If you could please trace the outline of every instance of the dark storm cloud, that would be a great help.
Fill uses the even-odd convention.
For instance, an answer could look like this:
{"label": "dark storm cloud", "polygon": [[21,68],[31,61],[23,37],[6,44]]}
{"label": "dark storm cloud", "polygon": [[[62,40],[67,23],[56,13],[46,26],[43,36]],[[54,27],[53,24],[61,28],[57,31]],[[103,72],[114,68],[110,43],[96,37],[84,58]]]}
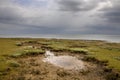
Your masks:
{"label": "dark storm cloud", "polygon": [[[14,1],[20,1],[18,0],[0,0],[0,34],[21,34],[19,33],[28,34],[118,34],[120,35],[119,29],[120,21],[120,1],[118,0],[114,1],[116,0],[45,0],[48,2],[46,3],[40,3],[40,4],[41,5],[34,6],[34,4],[30,4],[29,2],[29,7],[27,2],[25,2],[22,0],[20,4]],[[43,1],[41,0],[31,0],[29,0],[33,2],[39,4],[39,1]],[[73,13],[77,13],[78,14],[73,14]],[[20,5],[23,4],[25,5]]]}
{"label": "dark storm cloud", "polygon": [[76,12],[83,11],[87,11],[92,9],[96,7],[98,2],[101,0],[95,1],[96,0],[91,0],[91,2],[90,2],[83,0],[58,0],[57,2],[59,6],[59,10],[63,11]]}
{"label": "dark storm cloud", "polygon": [[13,3],[13,0],[0,0],[0,23],[2,23],[6,24],[4,23],[9,24],[19,24],[23,21],[24,23],[23,19],[24,20],[23,16],[23,12],[21,7]]}
{"label": "dark storm cloud", "polygon": [[106,13],[103,14],[103,18],[106,18],[108,21],[118,23],[120,22],[120,5],[119,7],[115,7],[110,9],[104,12]]}
{"label": "dark storm cloud", "polygon": [[103,24],[99,25],[94,25],[90,27],[91,28],[86,31],[88,34],[97,34],[95,33],[99,34],[112,35],[120,35],[120,31],[119,33],[120,28],[119,25],[114,26],[116,25],[111,25],[107,24],[109,25],[103,25],[105,24],[101,25]]}
{"label": "dark storm cloud", "polygon": [[59,9],[63,11],[71,11],[76,12],[81,10],[82,9],[78,6],[82,5],[82,3],[77,1],[69,0],[61,0],[59,1],[58,2],[58,3],[60,7]]}
{"label": "dark storm cloud", "polygon": [[5,7],[0,7],[0,22],[5,23],[16,23],[16,22],[21,20],[22,19],[20,13],[18,13],[18,12],[15,8]]}
{"label": "dark storm cloud", "polygon": [[108,21],[118,23],[120,22],[120,12],[116,11],[117,12],[110,12],[105,14],[106,18],[107,16]]}
{"label": "dark storm cloud", "polygon": [[12,24],[8,24],[0,23],[0,34],[46,34],[44,35],[48,34],[47,35],[55,34],[59,35],[57,34],[64,34],[66,29],[65,27],[60,27],[62,26],[56,27],[51,27],[47,26],[49,27],[45,26],[41,26],[29,25],[24,25]]}

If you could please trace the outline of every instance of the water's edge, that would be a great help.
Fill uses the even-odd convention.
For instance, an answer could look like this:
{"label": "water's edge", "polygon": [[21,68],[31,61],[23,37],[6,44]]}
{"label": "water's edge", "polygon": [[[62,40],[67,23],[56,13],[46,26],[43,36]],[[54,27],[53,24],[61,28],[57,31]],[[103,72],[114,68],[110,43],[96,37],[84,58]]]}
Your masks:
{"label": "water's edge", "polygon": [[46,51],[45,56],[46,58],[43,59],[43,62],[47,62],[59,67],[66,69],[73,70],[83,70],[85,67],[83,61],[79,60],[75,57],[69,56],[55,56],[54,53],[50,52],[51,51]]}

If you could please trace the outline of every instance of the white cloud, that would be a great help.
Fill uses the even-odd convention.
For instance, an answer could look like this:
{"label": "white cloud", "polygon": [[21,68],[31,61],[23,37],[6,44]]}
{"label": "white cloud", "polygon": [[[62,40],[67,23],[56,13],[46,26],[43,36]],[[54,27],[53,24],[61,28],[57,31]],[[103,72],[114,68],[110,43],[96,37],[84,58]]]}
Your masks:
{"label": "white cloud", "polygon": [[111,1],[108,0],[104,2],[100,2],[98,5],[98,7],[96,7],[96,10],[100,10],[106,8],[112,8],[113,7],[113,3],[112,5]]}

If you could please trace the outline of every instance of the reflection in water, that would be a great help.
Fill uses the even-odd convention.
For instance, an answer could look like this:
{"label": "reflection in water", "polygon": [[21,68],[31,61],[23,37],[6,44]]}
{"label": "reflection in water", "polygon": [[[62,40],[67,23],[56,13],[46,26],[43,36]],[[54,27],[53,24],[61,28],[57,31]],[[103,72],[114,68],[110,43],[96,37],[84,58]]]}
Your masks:
{"label": "reflection in water", "polygon": [[76,57],[68,56],[54,56],[54,54],[52,52],[48,51],[47,50],[45,54],[46,58],[43,59],[44,62],[48,62],[56,66],[58,66],[65,69],[76,69],[74,70],[84,69],[84,65],[82,61],[77,59]]}

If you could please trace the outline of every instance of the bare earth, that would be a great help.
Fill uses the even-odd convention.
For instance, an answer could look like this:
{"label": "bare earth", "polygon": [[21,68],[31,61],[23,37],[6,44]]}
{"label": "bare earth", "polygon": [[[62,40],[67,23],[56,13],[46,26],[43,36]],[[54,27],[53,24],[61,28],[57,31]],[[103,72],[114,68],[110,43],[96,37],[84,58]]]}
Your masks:
{"label": "bare earth", "polygon": [[[9,75],[9,79],[7,80],[105,80],[102,71],[101,67],[97,65],[92,63],[86,62],[83,61],[85,67],[84,69],[76,70],[72,69],[68,69],[62,68],[58,66],[56,66],[48,62],[44,62],[43,59],[46,57],[44,56],[46,55],[42,54],[38,56],[30,56],[21,58],[15,59],[17,62],[21,64],[21,65],[17,70],[16,68],[16,73],[12,74]],[[64,51],[64,55],[71,55],[78,58],[82,57],[82,55],[77,55],[77,54],[72,55],[71,53],[65,53]],[[63,55],[63,53],[55,53],[54,51],[55,55]]]}

